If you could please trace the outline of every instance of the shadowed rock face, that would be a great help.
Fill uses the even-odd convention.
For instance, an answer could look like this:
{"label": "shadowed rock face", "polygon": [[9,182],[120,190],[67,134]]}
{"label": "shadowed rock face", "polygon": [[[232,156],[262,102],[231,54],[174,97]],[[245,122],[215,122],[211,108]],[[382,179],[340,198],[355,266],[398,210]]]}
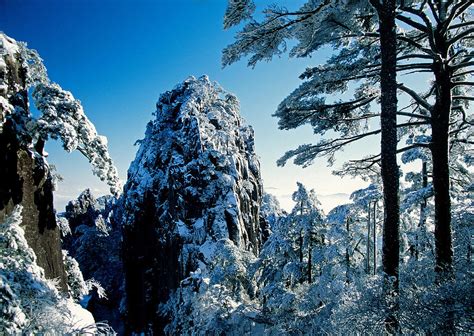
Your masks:
{"label": "shadowed rock face", "polygon": [[119,335],[124,334],[123,321],[119,308],[123,295],[123,270],[120,258],[121,236],[121,231],[113,220],[113,215],[116,199],[110,195],[96,199],[88,189],[79,195],[77,199],[69,202],[64,213],[60,215],[67,219],[70,230],[63,237],[63,248],[67,250],[70,256],[74,257],[78,263],[85,279],[96,279],[105,290],[106,296],[101,298],[94,292],[88,302],[87,308],[93,315],[96,321],[107,321]]}
{"label": "shadowed rock face", "polygon": [[[4,45],[0,45],[0,98],[3,99],[0,107],[0,221],[4,220],[11,212],[16,204],[21,204],[23,208],[22,214],[23,220],[22,224],[28,244],[35,252],[37,259],[37,264],[44,269],[46,278],[57,279],[62,290],[67,292],[67,285],[60,244],[60,234],[57,226],[53,204],[53,183],[47,162],[33,147],[31,141],[25,129],[25,118],[29,115],[28,100],[25,82],[26,74],[18,55],[6,49]],[[15,114],[10,113],[15,109]]]}
{"label": "shadowed rock face", "polygon": [[170,295],[192,271],[205,268],[212,257],[209,252],[218,241],[229,240],[239,249],[250,251],[257,255],[263,240],[259,220],[259,212],[262,190],[258,160],[254,152],[253,131],[240,117],[237,99],[209,81],[206,76],[198,79],[190,78],[172,90],[161,95],[157,104],[156,119],[148,124],[145,137],[141,142],[137,155],[128,172],[128,178],[121,201],[120,217],[123,227],[123,257],[125,273],[127,304],[127,321],[130,331],[161,333],[168,321],[157,314],[158,305],[167,301]]}

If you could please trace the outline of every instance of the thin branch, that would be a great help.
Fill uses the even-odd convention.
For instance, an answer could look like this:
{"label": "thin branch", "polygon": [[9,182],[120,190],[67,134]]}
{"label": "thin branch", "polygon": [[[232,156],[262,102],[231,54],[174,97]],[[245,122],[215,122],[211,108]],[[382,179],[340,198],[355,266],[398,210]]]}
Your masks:
{"label": "thin branch", "polygon": [[417,69],[432,69],[432,64],[430,63],[416,63],[414,64],[405,64],[397,65],[397,71],[403,71]]}
{"label": "thin branch", "polygon": [[410,19],[410,18],[400,14],[397,14],[396,17],[399,20],[424,33],[428,34],[429,32],[427,27],[417,22]]}
{"label": "thin branch", "polygon": [[[468,52],[467,49],[460,49],[450,57],[449,56],[448,63],[448,64],[455,60],[460,55]],[[464,57],[461,62],[461,63],[467,61],[473,57],[474,57],[474,53],[468,53],[468,55],[464,56]]]}
{"label": "thin branch", "polygon": [[454,82],[450,85],[452,85],[452,88],[459,86],[474,86],[474,82],[468,81],[460,81],[458,82]]}
{"label": "thin branch", "polygon": [[452,142],[461,143],[468,144],[472,144],[470,145],[474,144],[474,141],[470,141],[466,139],[455,139],[453,140],[452,141]]}
{"label": "thin branch", "polygon": [[467,68],[473,66],[474,66],[474,62],[462,62],[453,66],[452,67],[453,70],[455,71],[463,68]]}
{"label": "thin branch", "polygon": [[[440,24],[440,19],[438,15],[437,11],[432,1],[430,0],[427,1],[427,2],[430,8],[431,12],[431,13],[435,19],[438,25]],[[419,9],[422,10],[422,8]]]}
{"label": "thin branch", "polygon": [[411,113],[405,112],[397,112],[397,115],[407,116],[410,117],[422,119],[427,120],[431,120],[431,117],[424,115]]}
{"label": "thin branch", "polygon": [[399,89],[403,91],[409,95],[418,103],[422,106],[429,111],[432,111],[433,107],[432,105],[431,105],[424,99],[413,90],[409,88],[402,84],[398,84],[397,87]]}
{"label": "thin branch", "polygon": [[453,38],[448,41],[447,40],[447,45],[449,46],[460,40],[473,33],[474,33],[474,28],[469,28],[471,29],[468,29],[459,34],[454,36]]}
{"label": "thin branch", "polygon": [[[364,169],[370,168],[373,165],[380,162],[381,160],[381,153],[374,155],[366,157],[362,159],[354,160],[350,160],[349,162],[353,165],[352,169],[356,168],[358,168],[353,166],[363,163],[370,163],[370,165],[363,168]],[[417,143],[398,149],[397,149],[396,153],[399,154],[408,150],[416,148],[429,148],[430,144],[421,143]]]}
{"label": "thin branch", "polygon": [[427,59],[434,60],[434,57],[430,56],[432,55],[420,54],[407,54],[397,58],[397,61],[408,59],[417,58]]}
{"label": "thin branch", "polygon": [[421,51],[425,52],[425,53],[434,56],[432,57],[436,57],[436,54],[430,49],[424,47],[420,44],[415,41],[411,38],[401,35],[397,35],[397,39],[408,43]]}
{"label": "thin branch", "polygon": [[453,25],[448,28],[449,30],[454,29],[461,28],[467,26],[474,25],[474,21],[465,21],[467,22],[463,22],[458,24]]}
{"label": "thin branch", "polygon": [[452,96],[452,99],[455,100],[465,100],[474,101],[474,97],[472,96],[463,96],[457,95],[459,96]]}
{"label": "thin branch", "polygon": [[454,78],[459,77],[467,75],[472,74],[474,73],[474,70],[467,70],[469,71],[465,71],[458,73],[455,74],[451,77]]}

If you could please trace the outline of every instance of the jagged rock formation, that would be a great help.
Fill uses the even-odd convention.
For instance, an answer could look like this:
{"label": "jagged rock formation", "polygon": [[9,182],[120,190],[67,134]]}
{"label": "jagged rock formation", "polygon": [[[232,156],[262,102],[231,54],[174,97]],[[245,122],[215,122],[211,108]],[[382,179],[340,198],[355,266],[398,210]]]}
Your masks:
{"label": "jagged rock formation", "polygon": [[12,212],[15,205],[19,204],[23,206],[22,219],[22,227],[25,231],[26,240],[37,256],[37,264],[44,269],[46,278],[57,279],[62,290],[67,291],[67,285],[60,245],[60,234],[56,224],[55,213],[53,207],[53,183],[48,164],[42,154],[43,142],[33,143],[27,132],[27,121],[30,114],[28,103],[26,66],[20,54],[17,43],[0,33],[0,182],[0,222],[5,220]]}
{"label": "jagged rock formation", "polygon": [[160,303],[165,303],[183,280],[195,271],[204,272],[211,261],[218,241],[230,241],[237,249],[250,251],[256,256],[263,240],[259,220],[259,212],[262,190],[258,160],[254,152],[253,128],[244,124],[239,114],[239,106],[236,97],[227,93],[204,76],[198,79],[191,77],[173,89],[161,95],[157,104],[156,119],[148,124],[144,140],[139,141],[140,146],[137,155],[128,172],[128,178],[121,201],[121,218],[124,236],[123,251],[127,301],[127,320],[129,331],[162,333],[167,320],[156,313]]}
{"label": "jagged rock formation", "polygon": [[123,270],[120,256],[121,230],[115,222],[113,216],[116,199],[110,195],[97,198],[97,200],[87,188],[77,199],[69,202],[64,213],[60,214],[62,220],[68,221],[63,227],[63,248],[67,250],[70,256],[77,260],[82,273],[85,279],[94,279],[103,287],[106,297],[101,297],[95,292],[89,295],[86,308],[92,312],[96,321],[107,321],[117,333],[123,334],[123,320],[120,314],[120,305],[123,295]]}

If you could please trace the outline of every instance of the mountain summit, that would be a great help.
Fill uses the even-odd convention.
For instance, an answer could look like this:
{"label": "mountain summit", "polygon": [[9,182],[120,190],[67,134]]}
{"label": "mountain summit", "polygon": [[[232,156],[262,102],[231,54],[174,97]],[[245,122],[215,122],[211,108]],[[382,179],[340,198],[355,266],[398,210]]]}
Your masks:
{"label": "mountain summit", "polygon": [[168,321],[154,317],[158,303],[165,303],[176,289],[181,286],[184,280],[197,272],[206,275],[224,246],[256,256],[262,244],[262,235],[259,220],[259,210],[262,194],[262,184],[257,156],[254,151],[254,136],[252,128],[245,124],[239,113],[239,104],[237,99],[204,76],[198,79],[191,77],[159,97],[154,120],[148,123],[145,138],[137,143],[141,144],[135,159],[130,166],[122,200],[122,221],[124,236],[123,250],[126,282],[128,321],[133,332],[145,331],[150,324],[155,332],[161,331]]}

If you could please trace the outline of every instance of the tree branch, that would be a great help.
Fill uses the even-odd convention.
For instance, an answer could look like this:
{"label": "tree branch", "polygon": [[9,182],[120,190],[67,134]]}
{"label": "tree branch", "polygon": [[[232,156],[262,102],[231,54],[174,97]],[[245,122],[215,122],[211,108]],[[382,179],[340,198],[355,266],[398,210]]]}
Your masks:
{"label": "tree branch", "polygon": [[454,78],[459,77],[467,75],[474,73],[474,70],[467,70],[469,71],[465,71],[458,73],[455,74],[451,77]]}
{"label": "tree branch", "polygon": [[452,82],[451,87],[452,85],[452,89],[453,88],[457,86],[474,86],[474,82],[468,81],[461,81],[457,82]]}
{"label": "tree branch", "polygon": [[449,28],[451,24],[451,23],[456,17],[462,13],[472,5],[473,1],[474,0],[468,0],[465,2],[461,1],[452,7],[451,13],[450,13],[448,17],[443,23],[442,32],[446,32]]}
{"label": "tree branch", "polygon": [[474,21],[465,21],[467,22],[463,22],[458,24],[453,25],[448,28],[449,30],[454,29],[461,28],[467,26],[474,25]]}
{"label": "tree branch", "polygon": [[432,105],[431,105],[424,99],[420,96],[413,90],[407,87],[403,84],[399,84],[397,85],[398,89],[399,89],[403,91],[409,95],[419,104],[429,111],[432,111],[433,107]]}
{"label": "tree branch", "polygon": [[473,33],[474,33],[474,28],[470,28],[457,35],[456,35],[451,39],[447,41],[447,45],[450,46],[456,42],[460,40]]}
{"label": "tree branch", "polygon": [[406,59],[419,58],[433,60],[435,59],[432,56],[424,54],[407,54],[397,58],[397,61],[405,60]]}
{"label": "tree branch", "polygon": [[414,21],[407,17],[397,13],[396,18],[399,20],[424,33],[428,34],[429,32],[427,27],[415,21]]}
{"label": "tree branch", "polygon": [[405,112],[397,112],[397,115],[407,116],[410,117],[422,119],[427,120],[431,120],[431,117],[424,115],[411,113]]}
{"label": "tree branch", "polygon": [[412,38],[405,36],[399,34],[398,36],[397,34],[397,39],[408,43],[409,44],[431,56],[436,57],[436,54],[431,50],[422,46],[422,45],[413,40]]}

